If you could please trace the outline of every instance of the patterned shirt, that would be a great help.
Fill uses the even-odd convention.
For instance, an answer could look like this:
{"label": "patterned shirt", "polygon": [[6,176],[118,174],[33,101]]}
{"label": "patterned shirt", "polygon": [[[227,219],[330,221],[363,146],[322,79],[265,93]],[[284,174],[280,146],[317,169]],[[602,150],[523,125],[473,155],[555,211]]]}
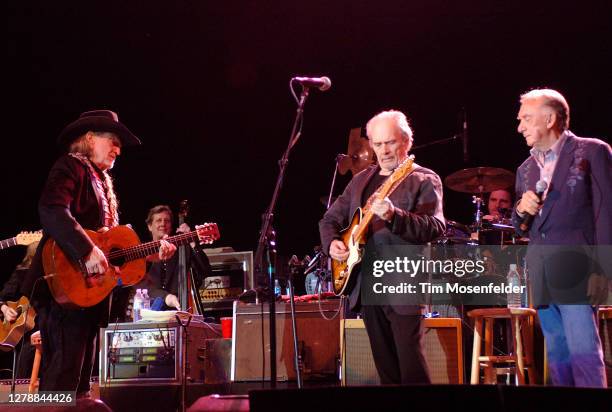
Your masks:
{"label": "patterned shirt", "polygon": [[103,225],[108,228],[111,228],[119,224],[118,217],[113,212],[110,206],[109,193],[109,188],[101,174],[92,164],[87,157],[80,153],[69,153],[69,155],[79,160],[87,167],[95,189],[101,202],[101,206],[104,216]]}
{"label": "patterned shirt", "polygon": [[547,184],[547,187],[542,197],[542,201],[546,198],[552,179],[561,150],[567,138],[567,131],[564,131],[557,141],[546,151],[541,151],[535,148],[531,148],[530,152],[534,159],[540,170],[540,180],[544,180]]}

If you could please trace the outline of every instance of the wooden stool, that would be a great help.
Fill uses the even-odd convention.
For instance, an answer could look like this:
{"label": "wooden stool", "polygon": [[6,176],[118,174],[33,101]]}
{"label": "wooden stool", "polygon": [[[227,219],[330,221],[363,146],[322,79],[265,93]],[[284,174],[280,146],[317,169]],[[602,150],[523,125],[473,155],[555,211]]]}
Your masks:
{"label": "wooden stool", "polygon": [[599,332],[602,345],[606,374],[609,388],[612,388],[612,306],[600,306],[598,309],[598,320]]}
{"label": "wooden stool", "polygon": [[610,319],[612,319],[612,306],[605,306],[603,305],[598,307],[598,318],[600,321]]}
{"label": "wooden stool", "polygon": [[[534,309],[526,308],[496,308],[475,309],[467,313],[469,317],[474,318],[475,322],[471,374],[471,384],[478,384],[481,362],[485,363],[485,376],[484,383],[497,383],[493,363],[500,363],[513,366],[519,385],[525,385],[525,368],[528,368],[530,385],[537,380],[533,362],[532,347],[530,327],[526,328],[528,333],[526,333],[528,342],[524,346],[521,334],[521,323],[529,324],[537,313]],[[511,319],[512,333],[514,349],[512,355],[493,356],[493,324],[496,319]],[[481,355],[481,336],[483,324],[485,336],[485,355]]]}

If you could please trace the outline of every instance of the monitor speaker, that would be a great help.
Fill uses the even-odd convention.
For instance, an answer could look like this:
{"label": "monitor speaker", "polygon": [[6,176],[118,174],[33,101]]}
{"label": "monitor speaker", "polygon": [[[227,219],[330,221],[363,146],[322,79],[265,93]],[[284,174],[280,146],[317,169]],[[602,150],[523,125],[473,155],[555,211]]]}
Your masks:
{"label": "monitor speaker", "polygon": [[[432,383],[439,384],[460,384],[464,382],[462,339],[461,319],[455,318],[429,318],[424,320],[424,344],[425,356],[429,367]],[[342,385],[370,385],[381,384],[376,370],[366,329],[362,319],[347,319],[341,322]]]}

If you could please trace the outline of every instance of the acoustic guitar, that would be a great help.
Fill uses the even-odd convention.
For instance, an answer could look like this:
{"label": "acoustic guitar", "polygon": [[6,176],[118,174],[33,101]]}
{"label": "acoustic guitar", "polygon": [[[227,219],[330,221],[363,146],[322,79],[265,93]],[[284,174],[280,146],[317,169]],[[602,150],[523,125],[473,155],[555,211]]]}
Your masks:
{"label": "acoustic guitar", "polygon": [[0,350],[5,351],[13,350],[15,346],[22,338],[26,331],[33,329],[34,325],[34,319],[36,315],[35,311],[30,305],[28,298],[23,296],[16,302],[10,301],[3,303],[5,304],[17,312],[18,316],[14,321],[9,322],[5,317],[0,324]]}
{"label": "acoustic guitar", "polygon": [[[104,274],[93,276],[88,274],[83,262],[75,262],[67,256],[53,239],[48,239],[43,249],[43,267],[50,290],[57,303],[68,308],[82,308],[94,306],[108,296],[115,286],[131,286],[137,283],[144,277],[146,269],[146,256],[158,253],[161,241],[153,241],[146,243],[141,243],[136,233],[128,226],[117,226],[102,233],[86,230],[87,234],[96,246],[102,250],[109,263],[109,268]],[[209,244],[220,238],[219,230],[216,223],[207,223],[200,226],[196,226],[196,230],[186,233],[180,234],[163,239],[173,244],[180,245],[196,241]]]}
{"label": "acoustic guitar", "polygon": [[40,241],[42,237],[42,231],[29,232],[23,231],[14,237],[2,240],[0,240],[0,250],[3,249],[19,245],[27,246],[37,241]]}
{"label": "acoustic guitar", "polygon": [[366,242],[366,238],[369,225],[373,219],[374,215],[369,206],[374,199],[378,199],[382,200],[393,192],[403,180],[407,176],[411,173],[414,168],[414,156],[410,155],[407,159],[402,162],[368,200],[366,204],[363,208],[357,208],[354,213],[349,226],[340,232],[341,239],[349,251],[349,255],[346,260],[342,261],[332,259],[332,274],[333,286],[335,295],[339,296],[345,294],[351,275],[363,258],[363,246]]}

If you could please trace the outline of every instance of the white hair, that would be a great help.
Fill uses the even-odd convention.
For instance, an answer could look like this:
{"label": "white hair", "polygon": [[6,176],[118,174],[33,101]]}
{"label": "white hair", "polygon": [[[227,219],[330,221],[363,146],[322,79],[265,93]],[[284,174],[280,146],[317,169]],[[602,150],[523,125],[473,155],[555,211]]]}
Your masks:
{"label": "white hair", "polygon": [[551,89],[534,89],[526,93],[525,93],[520,96],[520,102],[530,101],[542,99],[544,105],[552,109],[555,113],[558,120],[557,124],[560,130],[563,131],[569,129],[570,117],[570,111],[568,103],[562,94],[555,90]]}
{"label": "white hair", "polygon": [[397,127],[400,131],[401,135],[404,136],[412,145],[413,137],[413,132],[409,125],[408,121],[404,113],[396,110],[387,110],[379,113],[373,117],[369,120],[366,126],[366,132],[367,136],[371,139],[371,131],[373,124],[378,122],[378,121],[391,119],[395,121]]}

